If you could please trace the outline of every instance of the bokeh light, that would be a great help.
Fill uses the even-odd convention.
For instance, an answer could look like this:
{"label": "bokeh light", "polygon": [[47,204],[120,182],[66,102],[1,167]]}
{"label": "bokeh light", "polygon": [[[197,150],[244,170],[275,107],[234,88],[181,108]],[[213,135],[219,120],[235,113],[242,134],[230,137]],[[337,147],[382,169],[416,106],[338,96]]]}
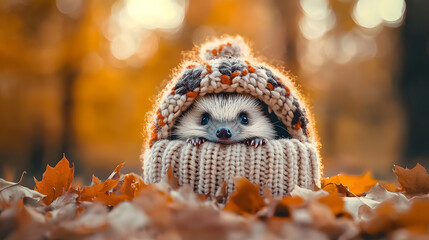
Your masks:
{"label": "bokeh light", "polygon": [[399,23],[402,21],[405,10],[405,0],[359,0],[355,6],[353,10],[353,19],[361,26],[367,28],[374,28],[380,25],[383,21],[391,26],[399,26]]}
{"label": "bokeh light", "polygon": [[[152,31],[159,30],[167,34],[177,32],[183,22],[188,2],[185,0],[161,0],[157,1],[145,0],[124,0],[126,1],[116,3],[112,8],[112,13],[109,22],[109,34],[108,38],[111,39],[110,48],[113,56],[120,60],[124,60],[133,56],[139,51],[138,57],[141,64],[156,52],[157,44],[153,37],[148,39]],[[137,63],[136,58],[132,62]]]}

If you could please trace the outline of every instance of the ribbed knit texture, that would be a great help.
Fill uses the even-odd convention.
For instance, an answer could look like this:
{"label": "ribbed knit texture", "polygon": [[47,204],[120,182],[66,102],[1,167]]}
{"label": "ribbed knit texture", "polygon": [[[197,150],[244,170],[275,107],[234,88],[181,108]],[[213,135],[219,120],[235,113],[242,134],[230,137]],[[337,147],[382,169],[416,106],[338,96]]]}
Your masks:
{"label": "ribbed knit texture", "polygon": [[[196,192],[213,196],[223,181],[227,181],[227,190],[229,194],[234,188],[232,180],[235,176],[247,177],[251,182],[260,185],[262,190],[266,185],[274,196],[283,196],[296,185],[307,188],[312,188],[314,184],[320,185],[320,171],[321,165],[317,149],[317,141],[314,130],[314,124],[309,118],[300,94],[289,77],[252,57],[249,49],[240,37],[229,37],[208,43],[201,47],[200,58],[192,62],[188,62],[182,66],[160,94],[147,127],[147,141],[143,148],[141,159],[143,163],[145,184],[155,183],[159,181],[171,165],[181,184],[191,184]],[[283,139],[271,140],[265,145],[257,148],[241,143],[226,145],[218,143],[206,142],[199,146],[194,146],[189,143],[171,139],[171,134],[177,120],[193,103],[196,97],[223,92],[245,94],[252,96],[264,102],[284,125],[292,139]]]}
{"label": "ribbed knit texture", "polygon": [[247,146],[240,143],[228,145],[207,142],[198,147],[181,140],[161,140],[156,142],[145,157],[144,168],[144,181],[149,184],[159,182],[171,166],[175,176],[179,178],[179,184],[190,184],[198,194],[208,194],[212,199],[225,180],[227,186],[226,190],[228,195],[234,191],[233,177],[245,177],[254,184],[259,184],[261,191],[267,186],[274,197],[281,197],[292,190],[295,185],[306,188],[311,188],[320,181],[319,162],[317,158],[317,151],[313,144],[303,143],[295,139],[281,139],[279,140],[270,140],[267,144],[257,148]]}

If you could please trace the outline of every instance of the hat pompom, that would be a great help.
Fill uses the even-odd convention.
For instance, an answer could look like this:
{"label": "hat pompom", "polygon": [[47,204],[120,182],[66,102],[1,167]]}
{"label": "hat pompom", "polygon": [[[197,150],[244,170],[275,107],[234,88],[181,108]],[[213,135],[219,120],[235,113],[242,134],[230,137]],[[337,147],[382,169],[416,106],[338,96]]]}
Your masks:
{"label": "hat pompom", "polygon": [[207,61],[223,57],[227,57],[244,58],[248,57],[250,53],[249,47],[246,45],[241,37],[237,36],[238,37],[227,37],[215,40],[207,43],[201,47],[200,58]]}

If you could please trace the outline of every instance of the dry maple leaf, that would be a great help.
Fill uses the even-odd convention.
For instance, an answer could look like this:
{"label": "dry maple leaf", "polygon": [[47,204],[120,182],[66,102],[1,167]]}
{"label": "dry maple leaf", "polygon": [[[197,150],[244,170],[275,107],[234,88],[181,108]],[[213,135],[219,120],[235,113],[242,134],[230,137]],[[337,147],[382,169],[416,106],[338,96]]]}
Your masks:
{"label": "dry maple leaf", "polygon": [[249,214],[255,214],[261,209],[265,206],[264,198],[260,196],[259,186],[253,184],[245,178],[241,178],[239,179],[235,179],[236,191],[231,195],[229,200],[224,209],[230,211],[235,212],[242,215]]}
{"label": "dry maple leaf", "polygon": [[101,194],[105,194],[110,190],[114,188],[118,183],[119,179],[114,180],[110,179],[108,179],[104,182],[97,183],[92,186],[83,188],[80,194],[79,201],[93,201],[97,196]]}
{"label": "dry maple leaf", "polygon": [[69,191],[74,175],[74,167],[73,162],[71,168],[69,167],[70,163],[64,156],[57,164],[53,169],[48,164],[46,170],[43,175],[42,181],[39,182],[35,177],[34,179],[36,186],[35,190],[47,196],[43,200],[46,205],[48,205],[65,192]]}
{"label": "dry maple leaf", "polygon": [[403,189],[409,194],[414,195],[421,194],[425,194],[429,193],[429,176],[426,171],[424,167],[423,167],[418,163],[413,169],[409,169],[400,167],[395,165],[394,168],[394,172],[398,179],[398,181]]}
{"label": "dry maple leaf", "polygon": [[339,186],[343,185],[343,186],[347,187],[350,192],[356,195],[358,195],[368,191],[374,186],[377,184],[377,181],[373,178],[369,172],[367,172],[361,176],[352,176],[344,174],[339,174],[335,176],[323,179],[322,185],[322,189],[327,190],[325,191],[332,192],[327,189],[324,189],[327,187],[331,184],[335,184]]}
{"label": "dry maple leaf", "polygon": [[20,185],[23,179],[25,172],[23,172],[20,179],[18,183],[16,183],[3,180],[5,179],[0,178],[0,208],[1,210],[4,206],[1,205],[9,205],[18,201],[25,198],[29,198],[35,200],[36,202],[42,199],[42,198],[46,196],[36,191],[30,189],[26,187]]}
{"label": "dry maple leaf", "polygon": [[130,200],[134,198],[142,189],[145,186],[142,179],[133,174],[128,174],[124,176],[123,180],[120,180],[120,170],[124,164],[122,163],[116,167],[116,168],[113,172],[105,182],[103,182],[99,179],[93,175],[92,182],[92,186],[88,187],[84,187],[81,191],[78,200],[81,201],[95,201],[102,202],[106,205],[111,206],[115,206],[120,203],[126,200]]}

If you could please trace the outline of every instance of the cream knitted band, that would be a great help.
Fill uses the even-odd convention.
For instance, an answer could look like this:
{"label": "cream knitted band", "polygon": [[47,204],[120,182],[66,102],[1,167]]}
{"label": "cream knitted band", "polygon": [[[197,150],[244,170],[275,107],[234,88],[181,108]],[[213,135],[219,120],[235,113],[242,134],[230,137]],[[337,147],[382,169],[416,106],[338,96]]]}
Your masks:
{"label": "cream knitted band", "polygon": [[[161,176],[165,173],[165,164],[175,164],[180,167],[174,169],[182,184],[191,183],[197,192],[213,194],[219,179],[230,180],[234,175],[241,175],[256,183],[264,184],[270,188],[274,195],[282,195],[286,193],[296,184],[302,187],[311,187],[314,183],[319,186],[320,176],[320,166],[317,148],[317,142],[313,128],[313,122],[309,119],[299,93],[290,79],[274,69],[255,60],[250,54],[249,48],[245,45],[240,37],[233,38],[229,37],[205,44],[201,49],[200,61],[188,62],[179,70],[160,95],[150,119],[147,129],[148,137],[141,157],[144,164],[144,178],[146,183],[153,183],[159,181]],[[205,143],[198,148],[183,142],[171,140],[171,133],[176,121],[192,104],[196,97],[208,94],[226,92],[251,95],[265,103],[268,107],[286,127],[292,139],[269,140],[269,144],[257,150],[264,157],[263,161],[255,160],[253,164],[260,165],[243,171],[235,170],[221,176],[221,171],[211,171],[202,175],[196,174],[206,169],[211,169],[212,165],[227,164],[235,169],[236,164],[248,163],[253,156],[246,156],[255,150],[243,144],[223,145],[216,143]],[[281,165],[288,174],[278,169],[267,170],[274,165]],[[174,154],[178,152],[182,154],[178,157]],[[210,159],[206,167],[205,159]],[[205,185],[208,176],[211,180]],[[171,153],[173,144],[175,151]],[[293,176],[302,176],[297,178]]]}
{"label": "cream knitted band", "polygon": [[292,190],[295,185],[306,188],[311,188],[320,181],[319,163],[315,146],[309,143],[303,143],[295,139],[270,140],[266,145],[257,148],[249,147],[240,143],[228,145],[207,142],[198,147],[181,140],[161,140],[154,143],[144,162],[144,181],[149,184],[159,182],[166,173],[170,165],[175,175],[179,178],[179,184],[190,184],[198,194],[208,194],[212,199],[225,180],[227,186],[226,191],[227,195],[234,191],[233,179],[237,176],[245,177],[255,184],[259,184],[261,190],[268,187],[274,197],[281,197]]}

